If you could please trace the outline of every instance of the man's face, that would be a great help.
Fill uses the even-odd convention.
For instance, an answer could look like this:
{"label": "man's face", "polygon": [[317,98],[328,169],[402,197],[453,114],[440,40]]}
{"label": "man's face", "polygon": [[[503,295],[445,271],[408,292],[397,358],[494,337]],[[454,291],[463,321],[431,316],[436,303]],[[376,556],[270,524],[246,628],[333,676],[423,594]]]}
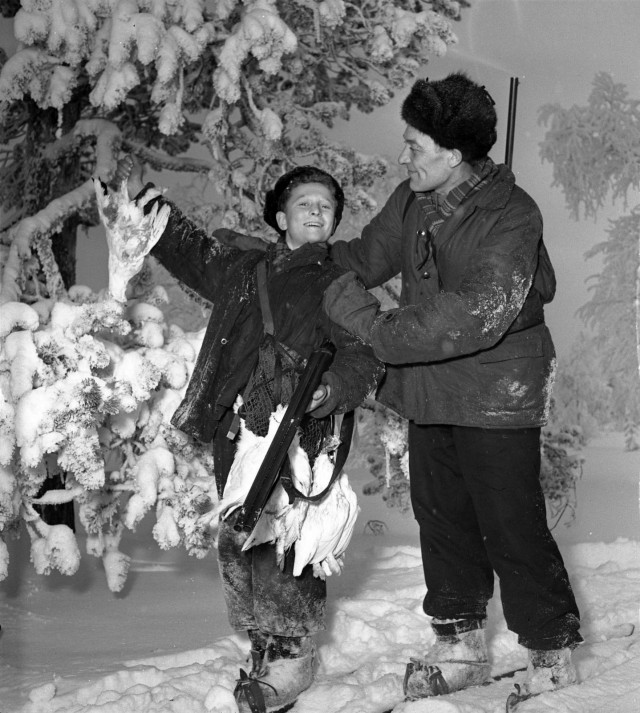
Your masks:
{"label": "man's face", "polygon": [[280,229],[286,231],[286,241],[291,249],[295,249],[307,243],[320,243],[328,241],[334,230],[336,203],[332,191],[322,183],[305,183],[294,187],[287,201],[284,211],[280,211],[275,215]]}
{"label": "man's face", "polygon": [[418,192],[434,191],[446,195],[456,183],[458,179],[455,167],[459,162],[452,151],[438,146],[431,137],[408,125],[403,134],[404,146],[398,160],[400,164],[406,166],[410,181],[410,186],[413,191]]}

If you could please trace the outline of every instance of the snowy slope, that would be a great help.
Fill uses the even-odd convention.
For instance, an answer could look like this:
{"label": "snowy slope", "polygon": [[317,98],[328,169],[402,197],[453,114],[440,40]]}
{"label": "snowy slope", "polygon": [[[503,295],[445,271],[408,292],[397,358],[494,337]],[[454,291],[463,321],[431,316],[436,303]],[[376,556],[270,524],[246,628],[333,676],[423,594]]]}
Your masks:
{"label": "snowy slope", "polygon": [[[1,713],[123,713],[133,711],[148,713],[236,713],[231,693],[246,655],[247,638],[228,632],[214,559],[194,560],[178,552],[159,553],[141,531],[132,539],[133,571],[125,592],[118,596],[108,592],[97,564],[89,560],[77,578],[39,577],[27,566],[3,586],[0,608],[1,637],[0,706]],[[401,685],[406,661],[430,645],[431,634],[421,610],[424,587],[414,521],[386,508],[378,499],[360,497],[362,512],[343,575],[330,581],[329,629],[319,637],[319,669],[316,684],[300,698],[292,713],[378,713],[395,705],[395,713],[492,713],[504,710],[505,698],[522,675],[494,684],[427,701],[402,703]],[[594,713],[636,713],[640,708],[640,637],[637,626],[640,597],[640,537],[623,537],[606,542],[586,541],[603,526],[630,535],[638,521],[622,524],[617,514],[637,499],[638,456],[622,452],[619,442],[602,441],[587,449],[587,466],[579,494],[579,517],[573,528],[559,528],[557,534],[583,616],[582,633],[588,641],[574,654],[581,684],[564,691],[544,695],[521,704],[519,713],[547,712]],[[489,638],[494,675],[525,665],[527,655],[505,625],[498,599],[494,596],[490,610]],[[581,523],[581,510],[590,511],[589,492],[597,493],[599,519]],[[384,520],[384,534],[375,537],[365,525],[369,519]],[[598,484],[604,480],[615,485],[602,501]],[[629,637],[630,623],[637,627]]]}

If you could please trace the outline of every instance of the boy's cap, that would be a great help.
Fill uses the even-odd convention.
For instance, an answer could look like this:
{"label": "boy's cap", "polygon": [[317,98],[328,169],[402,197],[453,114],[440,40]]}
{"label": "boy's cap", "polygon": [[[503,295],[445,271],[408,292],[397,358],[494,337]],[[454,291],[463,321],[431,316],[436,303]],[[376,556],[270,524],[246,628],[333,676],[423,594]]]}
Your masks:
{"label": "boy's cap", "polygon": [[273,188],[266,193],[263,215],[265,222],[279,234],[284,235],[284,231],[279,228],[276,218],[277,213],[284,210],[290,193],[296,186],[309,183],[319,183],[328,187],[332,192],[336,202],[334,232],[340,222],[344,206],[344,193],[340,185],[332,175],[325,171],[313,166],[306,165],[296,167],[283,175],[277,180]]}
{"label": "boy's cap", "polygon": [[450,74],[442,80],[432,81],[425,79],[417,80],[402,105],[401,116],[406,123],[420,132],[429,136],[440,146],[447,149],[456,149],[460,151],[465,162],[485,158],[497,139],[495,103],[485,87],[477,84],[460,72]]}

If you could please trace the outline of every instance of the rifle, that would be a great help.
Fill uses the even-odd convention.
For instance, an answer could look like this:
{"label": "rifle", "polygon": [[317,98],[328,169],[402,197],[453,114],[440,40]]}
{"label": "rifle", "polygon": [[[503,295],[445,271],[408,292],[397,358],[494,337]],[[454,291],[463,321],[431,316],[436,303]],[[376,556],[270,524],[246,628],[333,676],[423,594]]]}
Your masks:
{"label": "rifle", "polygon": [[280,472],[288,453],[289,448],[315,390],[320,383],[321,376],[332,361],[335,349],[328,341],[312,352],[303,371],[272,442],[258,471],[234,525],[234,530],[251,532],[257,523],[280,476]]}

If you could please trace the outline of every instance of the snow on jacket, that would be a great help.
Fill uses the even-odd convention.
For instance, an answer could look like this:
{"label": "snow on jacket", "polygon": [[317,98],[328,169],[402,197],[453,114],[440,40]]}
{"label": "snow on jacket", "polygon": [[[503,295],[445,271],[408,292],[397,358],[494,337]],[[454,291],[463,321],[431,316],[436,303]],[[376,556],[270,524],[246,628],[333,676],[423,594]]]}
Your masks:
{"label": "snow on jacket", "polygon": [[371,331],[371,342],[377,356],[387,363],[387,372],[378,393],[378,400],[419,424],[449,424],[489,428],[540,426],[546,420],[556,354],[544,319],[543,304],[551,301],[555,292],[555,275],[542,240],[542,216],[532,197],[516,185],[513,173],[505,166],[499,166],[496,175],[483,187],[466,198],[443,225],[433,241],[435,258],[422,267],[417,264],[418,242],[424,221],[418,204],[406,180],[398,186],[378,215],[364,228],[361,238],[333,243],[330,255],[336,262],[359,275],[368,289],[402,273],[400,306],[376,318]]}
{"label": "snow on jacket", "polygon": [[[183,400],[171,421],[175,426],[206,442],[214,437],[219,421],[233,405],[237,395],[242,392],[256,364],[259,346],[263,333],[263,323],[256,288],[256,264],[263,259],[269,260],[274,250],[244,250],[220,245],[170,204],[171,214],[163,235],[151,252],[175,278],[211,303],[211,311],[202,346]],[[294,350],[304,359],[327,338],[336,346],[336,353],[329,371],[332,389],[338,389],[339,397],[334,413],[343,413],[356,408],[375,387],[383,372],[383,367],[369,346],[331,322],[321,309],[324,289],[345,270],[330,262],[326,245],[305,245],[287,255],[281,267],[268,281],[269,299],[278,340]]]}

